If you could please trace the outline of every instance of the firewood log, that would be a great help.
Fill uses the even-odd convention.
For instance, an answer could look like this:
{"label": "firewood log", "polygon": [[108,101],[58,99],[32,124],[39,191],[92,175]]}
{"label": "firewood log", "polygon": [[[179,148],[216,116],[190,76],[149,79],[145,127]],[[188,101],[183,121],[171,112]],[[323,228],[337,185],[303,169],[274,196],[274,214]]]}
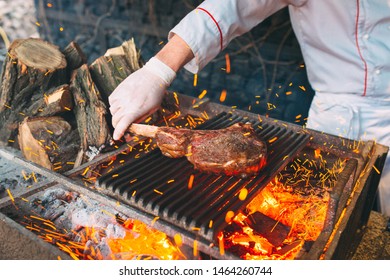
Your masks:
{"label": "firewood log", "polygon": [[87,64],[85,64],[73,72],[71,79],[71,90],[74,100],[74,111],[77,123],[77,125],[81,141],[81,146],[86,153],[90,148],[97,149],[109,144],[112,140],[110,129],[106,119],[106,116],[108,112],[105,104],[102,100],[100,93],[96,86],[92,80]]}
{"label": "firewood log", "polygon": [[26,159],[36,163],[45,168],[59,172],[64,172],[73,168],[75,164],[80,145],[80,140],[77,130],[72,128],[70,124],[61,117],[57,116],[53,116],[49,117],[43,117],[25,118],[19,127],[18,141],[23,155]]}
{"label": "firewood log", "polygon": [[82,65],[88,62],[86,56],[80,47],[76,42],[72,41],[67,46],[63,51],[64,54],[67,62],[68,68],[71,72],[72,71],[78,68]]}
{"label": "firewood log", "polygon": [[3,66],[0,82],[0,144],[5,145],[15,142],[18,129],[18,124],[27,116],[34,115],[27,111],[31,107],[33,101],[44,99],[45,92],[51,88],[66,83],[66,69],[67,63],[64,56],[61,52],[58,47],[41,39],[31,38],[27,39],[17,39],[10,45],[6,59]]}
{"label": "firewood log", "polygon": [[117,86],[129,75],[143,66],[140,54],[136,47],[133,39],[132,39],[125,42],[120,46],[113,48],[107,50],[105,54],[94,61],[90,66],[91,75],[102,95],[103,101],[107,103],[108,97]]}
{"label": "firewood log", "polygon": [[44,94],[43,98],[40,96],[34,96],[34,99],[38,100],[32,100],[31,105],[27,110],[30,116],[52,116],[56,115],[60,113],[67,112],[71,111],[73,107],[73,98],[70,91],[69,85],[65,84],[52,89],[48,91]]}

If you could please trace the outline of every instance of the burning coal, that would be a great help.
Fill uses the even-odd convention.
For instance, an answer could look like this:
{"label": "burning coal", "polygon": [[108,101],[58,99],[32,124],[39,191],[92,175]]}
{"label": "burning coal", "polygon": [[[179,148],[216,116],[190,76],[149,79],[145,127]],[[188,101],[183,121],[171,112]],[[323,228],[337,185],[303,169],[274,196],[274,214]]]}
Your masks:
{"label": "burning coal", "polygon": [[184,257],[179,248],[164,234],[139,221],[119,215],[116,211],[80,194],[59,188],[55,188],[45,192],[42,197],[32,202],[35,214],[26,218],[26,228],[38,233],[40,237],[48,242],[56,245],[75,259],[159,259],[166,260],[183,259]]}

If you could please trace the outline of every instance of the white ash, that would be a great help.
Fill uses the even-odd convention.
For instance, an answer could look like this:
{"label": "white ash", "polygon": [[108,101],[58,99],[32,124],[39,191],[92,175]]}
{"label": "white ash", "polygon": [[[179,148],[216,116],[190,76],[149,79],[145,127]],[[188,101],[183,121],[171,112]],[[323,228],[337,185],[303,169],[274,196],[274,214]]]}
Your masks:
{"label": "white ash", "polygon": [[2,157],[0,157],[0,199],[8,195],[6,191],[8,188],[12,194],[16,194],[19,190],[30,187],[34,184],[42,182],[46,178],[41,175],[36,173],[32,176],[33,172],[26,168],[16,164],[9,160]]}
{"label": "white ash", "polygon": [[[87,197],[81,195],[75,192],[68,191],[61,188],[53,188],[46,191],[41,198],[38,199],[43,208],[36,209],[42,217],[53,220],[53,217],[56,217],[55,223],[60,225],[66,229],[77,230],[83,227],[105,228],[112,223],[116,223],[115,216],[115,210]],[[36,199],[33,204],[36,204]]]}
{"label": "white ash", "polygon": [[[118,239],[123,238],[130,233],[137,237],[138,234],[126,229],[116,221],[116,214],[115,210],[96,201],[75,192],[67,191],[59,187],[47,190],[41,197],[37,197],[31,204],[35,211],[44,218],[50,220],[60,227],[67,230],[68,232],[75,231],[81,233],[87,228],[93,228],[95,233],[85,245],[85,252],[91,251],[92,246],[100,251],[104,259],[110,259],[111,253],[109,246],[107,244],[107,239]],[[74,241],[78,242],[82,234],[76,235]],[[123,215],[120,219],[127,219]]]}

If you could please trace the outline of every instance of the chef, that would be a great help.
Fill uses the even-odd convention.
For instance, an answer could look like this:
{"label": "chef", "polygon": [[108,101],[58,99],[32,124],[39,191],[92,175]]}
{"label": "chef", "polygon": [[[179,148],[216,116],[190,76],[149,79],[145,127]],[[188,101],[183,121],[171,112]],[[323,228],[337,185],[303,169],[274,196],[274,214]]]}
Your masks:
{"label": "chef", "polygon": [[[195,74],[203,68],[225,48],[231,40],[247,32],[266,18],[282,8],[288,7],[293,28],[300,45],[306,66],[309,82],[316,92],[309,111],[307,127],[335,135],[357,140],[374,140],[383,145],[390,146],[390,0],[217,0],[205,0],[202,4],[188,14],[168,34],[169,42],[139,70],[133,73],[122,82],[109,97],[115,139],[120,139],[130,124],[155,111],[161,103],[164,93],[176,76],[176,72],[183,68]],[[379,202],[381,212],[390,217],[390,160],[386,160],[379,186]]]}

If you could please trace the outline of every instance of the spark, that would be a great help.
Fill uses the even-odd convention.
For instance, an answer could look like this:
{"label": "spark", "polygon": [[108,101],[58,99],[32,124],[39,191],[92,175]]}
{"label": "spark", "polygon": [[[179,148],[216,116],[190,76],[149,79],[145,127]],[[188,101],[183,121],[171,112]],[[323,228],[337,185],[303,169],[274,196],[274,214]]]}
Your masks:
{"label": "spark", "polygon": [[379,174],[381,174],[381,172],[377,169],[375,165],[373,165],[373,169]]}
{"label": "spark", "polygon": [[267,103],[268,110],[272,110],[276,108],[276,106],[275,105],[271,103]]}
{"label": "spark", "polygon": [[235,215],[233,211],[230,210],[226,213],[225,218],[226,223],[227,223],[229,224],[232,220],[234,216]]}
{"label": "spark", "polygon": [[240,200],[243,201],[246,199],[248,192],[249,191],[245,188],[244,188],[240,190],[239,197]]}
{"label": "spark", "polygon": [[35,183],[37,182],[37,179],[34,172],[32,172],[31,175],[32,176]]}
{"label": "spark", "polygon": [[227,92],[226,89],[223,89],[220,95],[219,101],[222,102],[224,102],[226,99]]}
{"label": "spark", "polygon": [[182,247],[182,240],[181,235],[177,233],[177,234],[174,235],[174,240],[176,245],[180,247],[181,245]]}
{"label": "spark", "polygon": [[160,195],[164,195],[162,194],[164,193],[156,189],[154,189],[154,192]]}
{"label": "spark", "polygon": [[275,141],[279,138],[276,136],[274,137],[267,142],[271,143],[275,142]]}
{"label": "spark", "polygon": [[229,54],[225,54],[226,68],[226,73],[229,74],[231,70],[230,58]]}
{"label": "spark", "polygon": [[194,180],[194,174],[191,174],[188,181],[188,188],[189,190],[192,189]]}
{"label": "spark", "polygon": [[85,168],[84,172],[83,170],[82,176],[85,176],[89,170],[90,168],[91,167],[86,167],[88,168]]}
{"label": "spark", "polygon": [[152,220],[151,225],[153,226],[157,221],[158,220],[161,218],[158,216],[157,216]]}
{"label": "spark", "polygon": [[173,95],[175,99],[177,105],[178,104],[179,104],[178,94],[175,92],[173,92]]}
{"label": "spark", "polygon": [[194,74],[193,82],[193,86],[196,87],[197,86],[198,76],[197,74]]}
{"label": "spark", "polygon": [[10,198],[12,202],[14,202],[14,198],[12,194],[8,188],[6,189],[8,194],[8,195]]}
{"label": "spark", "polygon": [[207,94],[207,90],[203,90],[199,96],[197,97],[200,99],[205,98],[203,97]]}
{"label": "spark", "polygon": [[220,232],[217,237],[219,242],[220,255],[224,255],[225,254],[225,250],[224,241],[223,234],[224,233]]}
{"label": "spark", "polygon": [[198,245],[196,240],[194,240],[193,245],[193,256],[197,256],[198,255],[198,251],[197,246]]}

